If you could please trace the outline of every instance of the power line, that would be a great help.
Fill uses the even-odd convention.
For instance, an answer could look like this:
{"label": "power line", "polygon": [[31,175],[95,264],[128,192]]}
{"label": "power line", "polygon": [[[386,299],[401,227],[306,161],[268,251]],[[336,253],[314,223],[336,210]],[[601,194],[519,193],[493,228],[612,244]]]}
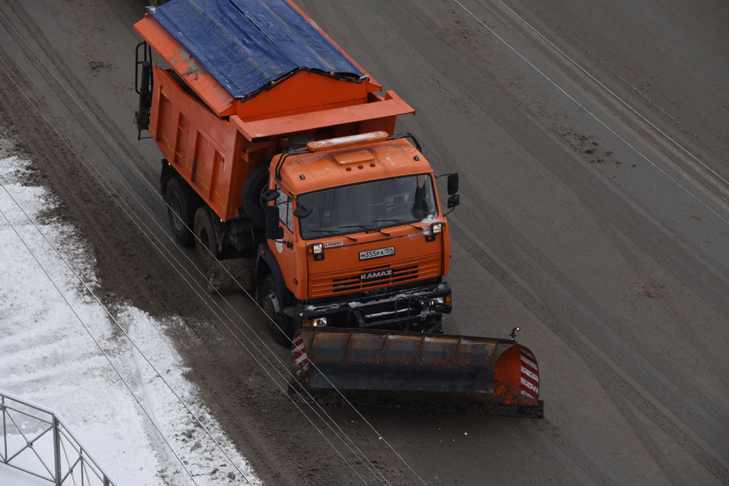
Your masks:
{"label": "power line", "polygon": [[[303,386],[301,387],[313,402],[335,426],[340,432],[338,433],[332,429],[332,425],[327,425],[330,429],[336,435],[351,449],[356,449],[355,454],[359,454],[368,465],[375,475],[380,476],[385,483],[389,483],[382,473],[378,471],[364,453],[348,435],[343,430],[321,405],[312,397],[310,392]],[[323,377],[331,384],[333,388],[353,410],[356,414],[376,435],[379,440],[384,443],[405,466],[423,483],[425,482],[394,448],[364,416],[341,392],[329,379],[325,374],[320,372]],[[116,198],[121,204],[121,208],[143,234],[173,267],[176,271],[191,288],[195,292],[194,288],[181,272],[175,267],[175,263],[182,268],[184,268],[190,279],[192,277],[184,266],[177,262],[171,261],[165,251],[153,242],[145,230],[134,218],[124,206],[130,207],[123,201],[117,197]],[[125,189],[136,201],[150,217],[158,227],[162,227],[142,202],[139,201],[137,196],[123,178],[122,183]],[[259,305],[234,276],[210,253],[214,260],[223,270],[236,284],[254,303],[260,309]],[[111,197],[115,198],[114,194],[104,182],[103,178],[97,168],[94,165],[83,162],[85,166],[90,167],[95,174],[95,178]],[[152,193],[160,197],[136,166],[131,166],[134,172],[145,185],[152,189]],[[235,309],[229,301],[223,297],[227,305],[232,309],[248,328],[252,331],[252,328],[245,318]],[[254,332],[260,343],[280,364],[280,359],[276,356],[267,344]],[[264,315],[282,332],[283,332],[276,322],[266,312],[261,309]],[[310,403],[306,403],[322,421],[326,422],[319,413],[315,411]],[[49,124],[63,142],[69,145],[53,126]],[[239,344],[245,348],[245,346],[235,334],[231,331]],[[34,103],[20,90],[19,90],[29,103]],[[171,241],[171,237],[162,229],[163,234]],[[293,380],[298,381],[297,377],[289,371]],[[267,372],[268,377],[275,383],[275,379]],[[316,426],[309,417],[306,417],[315,428]],[[192,263],[188,256],[184,255],[185,259]],[[301,392],[297,388],[296,393],[301,396]],[[205,299],[196,292],[203,302]],[[333,447],[336,452],[341,456],[337,448]],[[162,199],[163,203],[169,208],[169,205]],[[248,349],[246,349],[252,357],[253,353]],[[12,82],[17,85],[17,81],[11,79]],[[222,297],[222,295],[216,288],[216,292]],[[311,363],[313,367],[317,368],[315,363]],[[41,110],[41,116],[45,118],[45,116]],[[342,433],[345,438],[339,437]],[[284,393],[286,389],[280,388]],[[300,407],[296,404],[297,408],[301,411]],[[320,429],[319,433],[323,435]],[[202,274],[198,269],[198,273]],[[229,331],[231,329],[226,327]],[[208,252],[210,251],[205,247]],[[261,364],[256,360],[259,365]]]}
{"label": "power line", "polygon": [[[263,365],[249,347],[244,344],[233,329],[226,324],[218,312],[212,308],[204,293],[196,289],[191,282],[195,282],[186,267],[176,264],[147,233],[130,213],[126,212],[127,215],[154,247],[172,267],[202,302],[206,306],[231,334],[235,340],[251,357],[273,383],[292,403],[296,408],[317,431],[327,443],[343,461],[360,478],[362,482],[366,484],[366,482],[359,473],[342,454],[339,450],[324,433],[304,411],[298,403],[293,400],[287,393],[287,387],[278,382],[269,370],[272,366],[278,374],[285,380],[286,377],[281,374],[281,371],[268,361],[269,367]],[[322,422],[326,424],[335,436],[341,440],[346,446],[350,446],[326,421],[310,403],[305,401],[305,403]],[[225,317],[232,323],[232,319],[225,313]],[[180,270],[181,267],[188,275],[183,274]],[[249,337],[245,336],[249,343],[252,344]],[[108,191],[108,189],[102,182],[102,186]],[[317,403],[320,408],[322,407]]]}
{"label": "power line", "polygon": [[174,389],[139,347],[109,309],[96,294],[85,279],[76,271],[72,267],[68,261],[40,229],[36,223],[12,194],[5,185],[0,184],[5,192],[22,213],[26,219],[47,244],[54,252],[64,265],[93,297],[120,332],[124,335],[134,348],[155,373],[155,377],[159,378],[162,382],[170,391],[177,401],[182,404],[187,413],[192,417],[197,425],[202,428],[207,435],[214,443],[218,449],[233,468],[235,468],[248,485],[252,486],[252,484],[246,475],[227,453],[217,439],[213,436],[211,432],[194,413],[178,393]]}
{"label": "power line", "polygon": [[[187,267],[171,259],[161,246],[156,243],[147,233],[146,229],[135,218],[125,201],[118,199],[120,203],[120,208],[131,221],[150,242],[153,246],[172,267],[200,300],[215,316],[231,334],[235,340],[251,357],[278,389],[286,396],[309,423],[322,437],[325,441],[362,482],[366,484],[365,480],[324,433],[294,400],[287,393],[287,387],[278,382],[266,366],[261,364],[255,353],[241,341],[239,336],[229,327],[212,307],[206,298],[205,293],[197,290],[191,283],[192,277]],[[332,433],[356,454],[352,447],[356,447],[375,474],[381,475],[356,445],[350,437],[342,438],[313,406],[310,402],[304,402],[320,420],[325,423]],[[91,167],[96,177],[97,181],[110,197],[114,198],[114,194],[106,183],[98,170],[92,165],[84,163],[87,167]],[[313,402],[322,410],[340,431],[342,429],[317,402]],[[125,188],[139,205],[138,197],[126,186]],[[55,133],[64,144],[70,149],[67,142],[54,128]],[[274,354],[266,344],[262,343],[269,353]],[[285,379],[278,368],[274,370]],[[28,101],[32,103],[23,92],[19,90]],[[226,314],[227,319],[232,323],[232,319]],[[11,78],[11,82],[17,85],[16,81]],[[247,340],[251,343],[250,338],[245,336]],[[247,324],[244,318],[240,316],[243,321]],[[183,274],[181,267],[187,275]],[[299,390],[294,390],[300,395]]]}
{"label": "power line", "polygon": [[[315,363],[311,363],[312,367],[318,370],[321,375],[362,421],[375,435],[379,441],[386,445],[392,452],[418,479],[422,483],[426,483],[412,467],[383,436],[374,426],[354,405],[331,381],[321,370],[319,370]],[[389,483],[382,473],[378,471],[364,453],[319,403],[314,399],[309,391],[306,387],[302,386],[298,389],[303,389],[306,394],[321,411],[339,432],[339,433],[332,430],[332,425],[327,425],[345,444],[348,448],[356,450],[355,454],[359,454],[370,468],[376,475],[381,477],[384,482]],[[210,253],[214,260],[222,269],[253,302],[280,332],[284,332],[275,320],[265,312],[251,295],[229,271]],[[149,216],[156,226],[163,228],[150,212],[143,202],[139,202],[139,198],[130,187],[126,180],[122,177],[122,184],[127,192],[131,195]],[[144,176],[137,166],[130,165],[133,172],[151,192],[161,199],[164,205],[169,209],[169,206]],[[104,179],[95,165],[86,163],[80,156],[81,161],[86,167],[91,168],[97,180],[111,197],[115,198],[114,194],[104,182]],[[121,204],[121,208],[148,240],[151,240],[144,230],[124,208],[125,202],[120,198],[116,197]],[[230,302],[225,299],[226,303],[252,332],[252,328],[245,318],[234,308]],[[265,341],[264,341],[253,331],[262,346],[280,363],[278,358]],[[74,108],[70,104],[76,105],[76,110],[82,111],[80,106],[73,100],[63,100],[67,108],[73,112]],[[170,261],[164,251],[155,245],[157,249],[166,259],[171,265],[175,268],[175,263],[181,267],[185,268],[181,263]],[[104,120],[98,117],[97,118],[101,125],[111,133],[115,127],[110,125]],[[53,123],[48,123],[49,126],[70,149],[68,142],[60,134]],[[36,105],[21,88],[17,91],[32,105]],[[50,71],[46,70],[45,74],[49,80],[58,84],[58,82]],[[128,149],[124,149],[123,141],[117,141],[120,148],[130,156],[133,156]],[[41,74],[44,74],[43,70],[46,69],[37,59],[35,61]],[[44,110],[38,110],[38,113],[48,122],[46,114]],[[292,380],[300,383],[297,377],[289,370]],[[321,420],[321,415],[314,410],[312,405],[308,403],[307,404]],[[93,108],[89,106],[88,102],[84,100],[84,104],[87,109],[93,111]],[[18,87],[18,82],[9,75],[12,82]],[[163,234],[171,241],[170,236],[162,229]],[[237,338],[238,343],[243,347],[246,346]],[[187,285],[194,291],[189,281],[186,281]],[[15,25],[8,25],[9,28],[16,29]],[[31,56],[34,55],[28,50],[26,55]],[[178,274],[184,278],[179,270],[175,269]],[[300,390],[296,390],[297,395],[301,396]],[[184,255],[185,259],[191,262],[188,256]],[[217,294],[222,297],[222,294],[216,289]],[[316,427],[308,416],[306,418]],[[253,353],[249,350],[247,350],[252,357]],[[267,375],[275,382],[267,371]],[[341,439],[340,434],[344,436],[345,439]],[[199,298],[204,301],[204,297]],[[339,452],[335,447],[335,452]],[[83,112],[79,115],[84,116]],[[206,251],[210,251],[205,247]],[[192,278],[187,271],[189,277]],[[100,145],[103,151],[103,146]]]}
{"label": "power line", "polygon": [[49,273],[11,222],[3,210],[0,208],[0,214],[17,237],[59,295],[63,300],[89,336],[103,355],[107,362],[114,371],[126,389],[135,401],[160,437],[170,450],[185,472],[193,484],[198,485],[191,473],[181,459],[177,452],[164,435],[149,413],[135,394],[128,383],[113,363],[106,352],[93,334],[88,326],[60,289]]}
{"label": "power line", "polygon": [[[235,331],[226,324],[220,315],[209,303],[204,293],[195,288],[191,282],[194,282],[187,268],[172,261],[169,257],[151,237],[147,233],[137,220],[130,213],[125,211],[126,214],[161,255],[169,263],[182,279],[201,300],[204,305],[208,308],[232,336],[235,340],[251,357],[273,383],[293,404],[339,456],[366,485],[366,482],[358,472],[341,453],[341,452],[303,410],[300,405],[293,400],[287,393],[287,387],[278,382],[271,374],[269,368],[273,367],[278,372],[279,376],[285,379],[278,368],[277,368],[268,360],[269,367],[263,365],[249,347],[245,345]],[[317,417],[326,424],[326,420],[315,410],[309,402],[305,402]],[[333,434],[339,438],[345,445],[349,445],[332,428],[328,425]],[[232,321],[226,313],[225,316],[232,324]],[[181,267],[188,275],[183,274],[180,270]],[[250,342],[250,338],[245,336],[248,341]]]}

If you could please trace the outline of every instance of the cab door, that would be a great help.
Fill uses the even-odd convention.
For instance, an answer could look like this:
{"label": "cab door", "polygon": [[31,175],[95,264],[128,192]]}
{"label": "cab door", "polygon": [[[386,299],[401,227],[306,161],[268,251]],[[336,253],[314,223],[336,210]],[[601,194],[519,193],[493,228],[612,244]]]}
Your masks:
{"label": "cab door", "polygon": [[295,247],[295,239],[294,202],[292,197],[283,188],[279,188],[279,197],[275,200],[279,211],[279,224],[283,231],[283,238],[274,241],[274,251],[287,288],[292,294],[296,295],[297,285],[298,284],[296,267],[297,261]]}

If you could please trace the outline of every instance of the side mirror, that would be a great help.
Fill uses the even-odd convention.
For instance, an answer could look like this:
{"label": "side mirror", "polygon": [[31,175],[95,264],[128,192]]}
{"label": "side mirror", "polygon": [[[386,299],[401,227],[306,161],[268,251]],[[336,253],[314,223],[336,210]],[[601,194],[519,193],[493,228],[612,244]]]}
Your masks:
{"label": "side mirror", "polygon": [[459,205],[460,203],[460,195],[458,194],[453,194],[448,197],[447,204],[448,209],[453,209]]}
{"label": "side mirror", "polygon": [[261,194],[261,198],[263,202],[268,203],[274,201],[279,197],[279,193],[278,189],[265,189]]}
{"label": "side mirror", "polygon": [[452,173],[448,175],[447,182],[447,191],[449,196],[456,195],[459,191],[459,173]]}
{"label": "side mirror", "polygon": [[138,108],[135,114],[135,121],[138,131],[138,140],[142,140],[142,132],[149,129],[153,86],[152,55],[150,46],[144,41],[137,44],[135,52],[135,92],[139,95],[138,104]]}
{"label": "side mirror", "polygon": [[282,229],[279,224],[279,211],[278,206],[265,206],[265,226],[266,238],[269,240],[275,240],[282,239],[284,235]]}
{"label": "side mirror", "polygon": [[299,217],[297,218],[303,219],[309,216],[312,212],[312,210],[303,206],[297,206],[297,207],[294,211],[294,216]]}

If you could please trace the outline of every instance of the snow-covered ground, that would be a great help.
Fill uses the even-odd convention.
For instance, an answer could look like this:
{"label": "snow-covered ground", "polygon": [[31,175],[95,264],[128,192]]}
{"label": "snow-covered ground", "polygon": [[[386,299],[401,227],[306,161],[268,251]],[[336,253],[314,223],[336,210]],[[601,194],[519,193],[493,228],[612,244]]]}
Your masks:
{"label": "snow-covered ground", "polygon": [[[0,187],[0,210],[10,221],[10,226],[0,214],[0,391],[54,410],[68,428],[118,486],[261,484],[245,458],[234,447],[199,397],[196,389],[186,378],[181,359],[163,332],[166,327],[184,325],[175,316],[159,321],[131,306],[114,306],[115,319],[202,423],[201,427],[107,315],[104,310],[78,282],[77,271],[88,282],[95,283],[93,255],[70,225],[40,217],[42,210],[54,205],[53,195],[42,187],[23,185],[20,181],[30,162],[0,152],[0,183],[8,190],[36,224],[36,229],[6,192]],[[17,230],[103,349],[102,353],[12,229]],[[0,463],[0,485],[14,484],[19,475]],[[134,392],[133,397],[105,357],[105,352]],[[37,230],[72,264],[72,273]],[[161,431],[162,438],[135,400],[139,400]],[[178,454],[195,480],[190,480],[186,471],[176,459]],[[168,440],[174,452],[164,443]]]}
{"label": "snow-covered ground", "polygon": [[31,476],[23,472],[4,467],[5,466],[0,465],[0,483],[4,486],[48,486],[48,482],[44,480]]}

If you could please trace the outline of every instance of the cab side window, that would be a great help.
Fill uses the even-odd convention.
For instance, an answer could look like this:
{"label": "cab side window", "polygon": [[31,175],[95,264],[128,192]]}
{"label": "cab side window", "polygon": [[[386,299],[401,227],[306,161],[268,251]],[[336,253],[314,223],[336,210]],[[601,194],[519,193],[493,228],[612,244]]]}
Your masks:
{"label": "cab side window", "polygon": [[279,209],[280,220],[289,230],[293,232],[293,209],[292,200],[289,195],[282,191],[280,191],[276,203]]}

